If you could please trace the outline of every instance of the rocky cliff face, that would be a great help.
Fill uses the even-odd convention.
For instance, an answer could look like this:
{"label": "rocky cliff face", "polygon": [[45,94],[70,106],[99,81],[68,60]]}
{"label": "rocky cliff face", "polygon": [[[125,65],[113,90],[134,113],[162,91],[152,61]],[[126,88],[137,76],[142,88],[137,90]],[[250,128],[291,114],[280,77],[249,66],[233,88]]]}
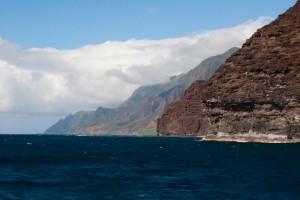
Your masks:
{"label": "rocky cliff face", "polygon": [[[276,140],[280,140],[296,138],[300,138],[300,1],[297,1],[296,5],[281,15],[274,21],[268,25],[258,30],[243,46],[240,50],[227,60],[208,81],[207,88],[203,90],[202,94],[198,95],[198,101],[202,101],[205,106],[203,110],[205,116],[207,117],[209,128],[201,133],[208,132],[207,139],[228,138],[249,138],[254,140],[261,138]],[[169,127],[165,124],[158,126],[158,132],[162,133],[167,132],[177,132],[172,129],[167,131],[161,127]],[[187,126],[182,128],[191,131],[195,130]],[[181,107],[171,108],[180,112]],[[188,113],[196,108],[192,108],[184,113]],[[190,120],[197,120],[197,117]],[[187,101],[186,106],[188,106],[189,101]],[[198,104],[199,108],[203,107]]]}
{"label": "rocky cliff face", "polygon": [[160,135],[184,136],[196,136],[200,133],[204,134],[208,127],[208,119],[204,116],[203,111],[204,106],[201,100],[202,98],[201,94],[204,89],[207,85],[207,82],[199,80],[195,82],[186,90],[184,94],[180,99],[173,102],[169,105],[167,111],[159,118],[157,123],[158,131]]}

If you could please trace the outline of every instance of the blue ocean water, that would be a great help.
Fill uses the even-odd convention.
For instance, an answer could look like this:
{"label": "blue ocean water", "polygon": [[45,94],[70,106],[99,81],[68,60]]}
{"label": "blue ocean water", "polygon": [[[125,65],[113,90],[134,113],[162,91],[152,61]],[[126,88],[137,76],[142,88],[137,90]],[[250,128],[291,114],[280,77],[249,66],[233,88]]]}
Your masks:
{"label": "blue ocean water", "polygon": [[0,199],[300,199],[300,144],[229,143],[203,142],[193,138],[134,137],[86,137],[64,136],[18,135],[0,135]]}

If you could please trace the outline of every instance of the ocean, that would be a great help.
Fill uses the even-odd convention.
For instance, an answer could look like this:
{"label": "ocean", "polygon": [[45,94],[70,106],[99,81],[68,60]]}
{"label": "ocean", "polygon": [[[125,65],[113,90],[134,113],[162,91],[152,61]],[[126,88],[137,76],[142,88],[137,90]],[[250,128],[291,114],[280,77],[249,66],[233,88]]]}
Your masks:
{"label": "ocean", "polygon": [[196,138],[132,137],[88,137],[66,136],[24,135],[0,135],[0,199],[122,199],[237,199],[300,199],[300,144],[272,144],[250,143],[220,142],[204,142]]}

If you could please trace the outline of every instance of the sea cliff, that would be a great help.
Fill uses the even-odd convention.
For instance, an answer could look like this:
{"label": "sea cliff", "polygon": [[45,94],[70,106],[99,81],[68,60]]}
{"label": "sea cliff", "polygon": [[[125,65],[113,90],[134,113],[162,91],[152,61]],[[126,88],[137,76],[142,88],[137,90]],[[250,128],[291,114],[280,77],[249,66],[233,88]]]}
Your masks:
{"label": "sea cliff", "polygon": [[[179,124],[180,119],[187,119],[198,122],[198,127],[204,127],[196,130],[187,123],[182,123],[181,130],[186,130],[180,134],[185,137],[190,135],[201,136],[206,140],[231,141],[281,142],[299,142],[300,136],[300,0],[297,3],[274,21],[268,25],[258,30],[251,38],[247,40],[243,47],[227,60],[206,83],[206,87],[201,86],[188,89],[189,93],[193,93],[197,90],[198,96],[186,102],[186,96],[181,97],[181,104],[176,106],[172,104],[168,107],[166,111],[158,121],[157,131],[161,135],[178,135],[178,127],[172,124],[175,120]],[[197,109],[201,116],[192,114]],[[190,106],[191,102],[200,102],[194,106]],[[181,107],[185,108],[184,113]]]}

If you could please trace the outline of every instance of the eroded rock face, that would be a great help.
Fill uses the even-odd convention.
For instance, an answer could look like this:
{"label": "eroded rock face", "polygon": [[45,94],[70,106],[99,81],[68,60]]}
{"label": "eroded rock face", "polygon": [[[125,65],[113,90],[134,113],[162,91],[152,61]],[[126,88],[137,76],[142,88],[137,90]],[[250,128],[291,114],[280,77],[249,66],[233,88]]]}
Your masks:
{"label": "eroded rock face", "polygon": [[209,81],[207,89],[204,91],[203,98],[206,107],[203,111],[208,118],[210,127],[208,131],[210,135],[225,134],[229,135],[238,134],[246,134],[250,135],[261,134],[274,135],[274,137],[300,138],[300,1],[297,1],[296,5],[280,16],[273,22],[257,31],[243,46],[240,50],[227,60],[225,64],[220,67]]}
{"label": "eroded rock face", "polygon": [[203,114],[203,110],[204,106],[201,100],[202,99],[201,94],[204,89],[207,85],[207,81],[199,81],[201,80],[195,82],[186,90],[184,94],[180,99],[173,102],[169,105],[165,113],[158,119],[157,130],[160,135],[185,136],[196,136],[200,134],[200,133],[204,134],[208,127],[207,128],[208,123],[207,118],[205,118]]}
{"label": "eroded rock face", "polygon": [[268,25],[260,29],[243,45],[242,49],[238,51],[226,61],[207,82],[196,82],[189,88],[181,99],[171,104],[165,113],[158,121],[157,132],[162,135],[177,135],[184,136],[205,135],[205,140],[244,141],[276,141],[281,142],[285,140],[292,139],[300,142],[300,1],[298,0],[295,6],[291,8],[281,15],[274,21]]}

